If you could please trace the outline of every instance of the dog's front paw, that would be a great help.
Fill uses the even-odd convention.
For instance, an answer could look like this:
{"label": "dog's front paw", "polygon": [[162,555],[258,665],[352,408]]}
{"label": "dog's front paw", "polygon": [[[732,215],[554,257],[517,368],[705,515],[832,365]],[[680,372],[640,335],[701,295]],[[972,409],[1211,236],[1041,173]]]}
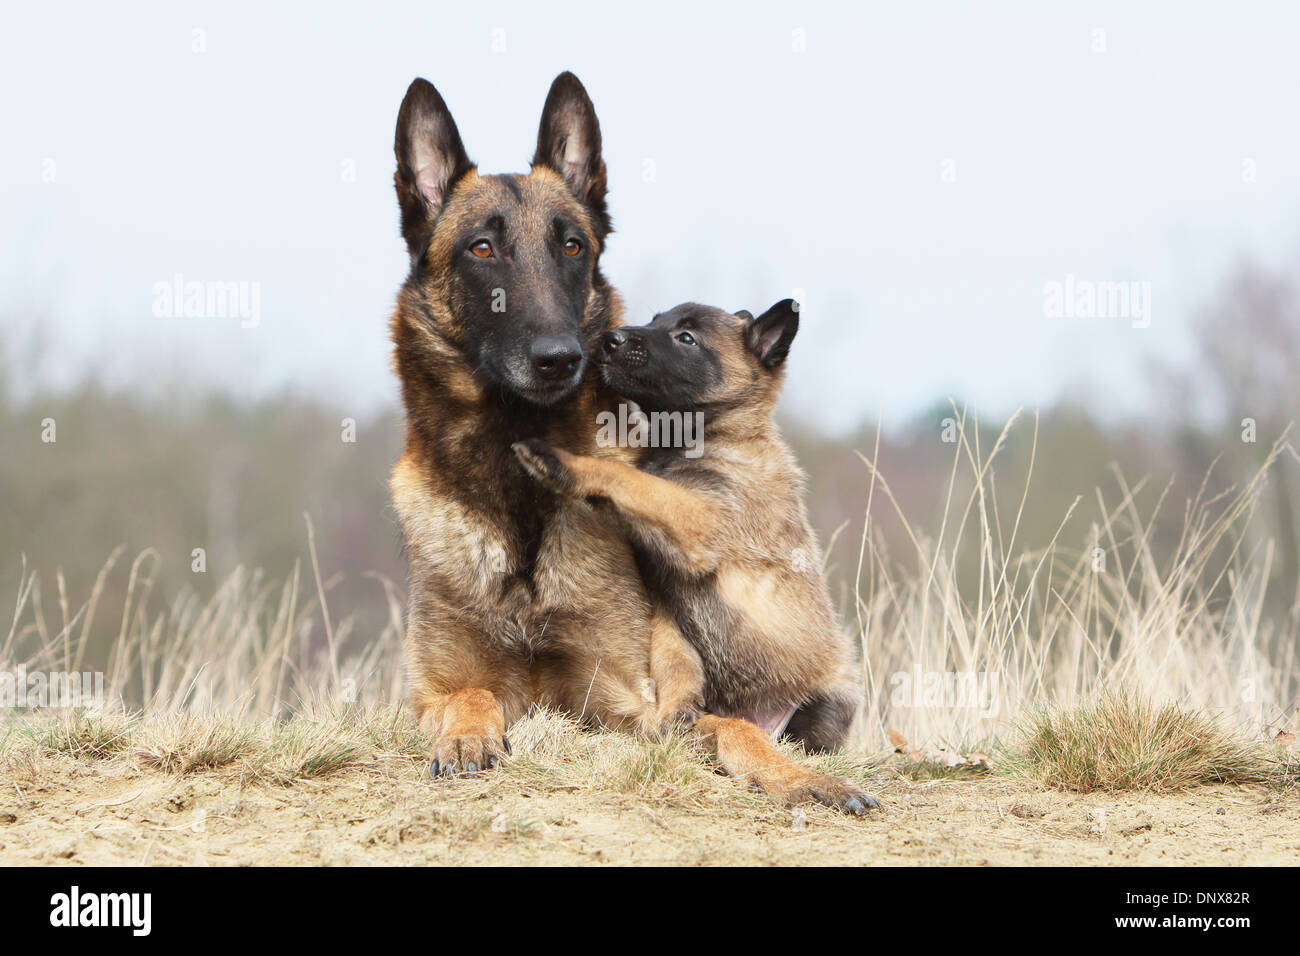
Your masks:
{"label": "dog's front paw", "polygon": [[572,495],[575,491],[576,481],[573,472],[560,458],[552,447],[546,442],[540,439],[531,439],[514,443],[511,447],[523,467],[531,477],[544,487],[558,494]]}
{"label": "dog's front paw", "polygon": [[435,742],[429,773],[430,778],[453,777],[463,774],[474,774],[497,767],[511,752],[509,741],[503,735],[491,734],[464,734],[455,736],[443,736]]}

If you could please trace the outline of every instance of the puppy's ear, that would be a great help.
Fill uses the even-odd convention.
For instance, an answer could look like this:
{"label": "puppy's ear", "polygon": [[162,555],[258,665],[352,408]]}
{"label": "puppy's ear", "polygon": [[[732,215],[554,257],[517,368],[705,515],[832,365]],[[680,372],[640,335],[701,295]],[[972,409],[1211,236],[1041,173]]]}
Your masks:
{"label": "puppy's ear", "polygon": [[611,231],[605,201],[607,185],[605,165],[601,153],[601,132],[593,105],[585,89],[576,76],[567,71],[555,77],[543,108],[533,166],[545,166],[560,174],[573,194],[596,214],[597,224],[603,235]]}
{"label": "puppy's ear", "polygon": [[772,368],[779,366],[786,359],[791,344],[797,332],[799,323],[798,304],[791,299],[785,299],[773,306],[760,316],[749,321],[745,329],[745,340],[747,346],[765,367]]}
{"label": "puppy's ear", "polygon": [[394,179],[401,212],[402,232],[412,256],[419,254],[427,241],[434,221],[444,205],[450,190],[456,181],[475,168],[466,153],[455,123],[442,97],[428,80],[417,78],[410,85],[402,103],[397,121],[395,140],[397,167]]}

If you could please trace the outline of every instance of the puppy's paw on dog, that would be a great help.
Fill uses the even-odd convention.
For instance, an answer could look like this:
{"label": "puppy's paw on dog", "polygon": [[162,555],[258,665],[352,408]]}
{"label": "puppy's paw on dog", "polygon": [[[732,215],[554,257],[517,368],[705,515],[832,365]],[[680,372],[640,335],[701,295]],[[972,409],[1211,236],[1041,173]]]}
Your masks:
{"label": "puppy's paw on dog", "polygon": [[532,478],[544,487],[558,494],[572,494],[576,486],[576,479],[572,471],[561,459],[558,453],[546,441],[539,439],[531,439],[514,443],[511,447],[520,463]]}

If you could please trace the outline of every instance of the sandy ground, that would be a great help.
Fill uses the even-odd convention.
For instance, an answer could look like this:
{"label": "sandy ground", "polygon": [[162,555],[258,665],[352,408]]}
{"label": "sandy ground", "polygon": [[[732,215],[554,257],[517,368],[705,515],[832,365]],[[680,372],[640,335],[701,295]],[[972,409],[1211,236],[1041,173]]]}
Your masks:
{"label": "sandy ground", "polygon": [[1105,865],[1294,864],[1300,860],[1300,796],[1250,788],[1202,787],[1180,795],[1072,794],[1032,788],[1000,777],[916,782],[894,775],[877,786],[883,808],[861,820],[817,808],[791,812],[733,785],[704,807],[612,793],[530,787],[500,776],[433,784],[411,760],[385,761],[286,786],[246,783],[234,772],[215,771],[175,777],[125,764],[68,760],[44,762],[39,779],[7,780],[0,788],[0,865],[478,864],[886,865]]}

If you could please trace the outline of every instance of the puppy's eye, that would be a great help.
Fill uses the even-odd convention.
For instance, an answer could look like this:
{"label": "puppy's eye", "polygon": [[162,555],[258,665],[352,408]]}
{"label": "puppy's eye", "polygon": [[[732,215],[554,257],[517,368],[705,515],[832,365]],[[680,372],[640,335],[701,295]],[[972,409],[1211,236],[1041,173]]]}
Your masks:
{"label": "puppy's eye", "polygon": [[577,256],[582,250],[582,245],[580,241],[574,238],[570,238],[565,244],[563,248],[564,254],[570,257]]}
{"label": "puppy's eye", "polygon": [[493,252],[491,243],[486,240],[479,240],[470,247],[470,252],[475,256],[481,259],[492,258]]}
{"label": "puppy's eye", "polygon": [[695,338],[688,332],[683,331],[676,335],[676,340],[681,344],[689,346],[692,346],[696,344]]}

